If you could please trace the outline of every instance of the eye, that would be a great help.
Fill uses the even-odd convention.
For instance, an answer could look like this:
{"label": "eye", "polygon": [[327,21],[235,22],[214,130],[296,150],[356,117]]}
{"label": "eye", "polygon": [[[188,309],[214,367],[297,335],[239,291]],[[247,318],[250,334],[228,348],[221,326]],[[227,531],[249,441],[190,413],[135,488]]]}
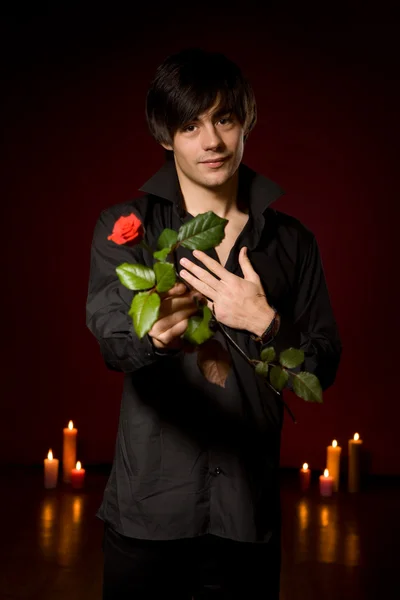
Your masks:
{"label": "eye", "polygon": [[232,124],[233,123],[233,119],[232,116],[228,115],[223,117],[219,120],[219,123],[222,125]]}
{"label": "eye", "polygon": [[185,132],[190,133],[194,131],[196,126],[193,124],[189,125],[188,125],[182,128],[182,132]]}

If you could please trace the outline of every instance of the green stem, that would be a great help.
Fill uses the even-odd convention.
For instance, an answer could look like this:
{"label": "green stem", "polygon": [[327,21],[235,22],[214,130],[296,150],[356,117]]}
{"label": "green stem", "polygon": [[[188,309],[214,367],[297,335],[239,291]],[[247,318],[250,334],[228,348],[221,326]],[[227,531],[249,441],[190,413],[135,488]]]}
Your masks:
{"label": "green stem", "polygon": [[[256,363],[262,361],[253,360],[249,358],[246,354],[230,336],[225,329],[221,323],[215,319],[218,328],[227,340],[239,353],[246,361],[249,364],[254,368]],[[284,405],[290,416],[295,424],[297,424],[296,418],[290,408],[285,401],[279,391],[275,389],[269,381],[265,379],[267,386],[276,394],[279,399]]]}
{"label": "green stem", "polygon": [[[223,326],[214,316],[215,323],[222,334],[227,340],[244,359],[248,364],[255,368],[255,364],[260,361],[255,360],[249,358],[236,342],[232,339]],[[267,385],[276,395],[283,403],[290,416],[295,424],[297,423],[296,419],[293,413],[290,408],[287,404],[282,397],[281,392],[275,389],[269,381],[265,379]],[[188,286],[188,283],[186,282],[180,277],[178,272],[176,272],[177,278]]]}
{"label": "green stem", "polygon": [[153,250],[143,238],[139,245],[146,250],[152,255],[153,255]]}

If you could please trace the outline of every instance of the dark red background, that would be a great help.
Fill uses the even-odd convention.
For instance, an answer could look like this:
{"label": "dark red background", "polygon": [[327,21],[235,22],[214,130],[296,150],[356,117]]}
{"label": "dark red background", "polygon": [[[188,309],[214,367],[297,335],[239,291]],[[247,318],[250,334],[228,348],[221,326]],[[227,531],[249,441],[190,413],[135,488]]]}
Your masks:
{"label": "dark red background", "polygon": [[343,342],[343,356],[336,383],[325,395],[323,405],[307,404],[288,392],[287,399],[298,420],[297,426],[286,418],[283,435],[282,466],[298,467],[307,460],[314,469],[325,468],[325,447],[335,437],[342,446],[345,460],[348,439],[358,430],[371,457],[370,470],[378,474],[400,474],[398,369],[397,362],[399,331],[396,254],[398,237],[398,125],[399,89],[395,23],[362,22],[362,17],[329,24],[325,21],[293,24],[276,15],[234,14],[229,10],[204,15],[202,11],[184,20],[167,5],[150,14],[143,9],[132,18],[87,18],[65,15],[10,17],[1,21],[2,61],[7,89],[1,102],[5,134],[2,149],[2,351],[0,462],[40,465],[50,446],[61,459],[62,429],[72,418],[79,430],[79,458],[84,464],[109,463],[112,459],[123,375],[106,371],[96,343],[84,324],[91,238],[96,219],[104,207],[138,196],[137,188],[162,164],[163,154],[147,132],[144,114],[145,93],[155,68],[167,54],[190,44],[223,51],[240,65],[253,84],[258,102],[258,123],[246,146],[245,163],[279,183],[287,192],[275,207],[296,217],[313,230],[319,243],[332,300]]}

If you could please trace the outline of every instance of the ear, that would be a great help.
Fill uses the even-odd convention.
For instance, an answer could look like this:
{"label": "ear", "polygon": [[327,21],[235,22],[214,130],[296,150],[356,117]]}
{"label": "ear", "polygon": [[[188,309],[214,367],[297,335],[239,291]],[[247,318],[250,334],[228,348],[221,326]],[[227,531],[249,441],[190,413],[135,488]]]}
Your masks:
{"label": "ear", "polygon": [[161,142],[161,146],[166,150],[171,151],[173,150],[173,147],[171,145],[163,143],[164,142]]}

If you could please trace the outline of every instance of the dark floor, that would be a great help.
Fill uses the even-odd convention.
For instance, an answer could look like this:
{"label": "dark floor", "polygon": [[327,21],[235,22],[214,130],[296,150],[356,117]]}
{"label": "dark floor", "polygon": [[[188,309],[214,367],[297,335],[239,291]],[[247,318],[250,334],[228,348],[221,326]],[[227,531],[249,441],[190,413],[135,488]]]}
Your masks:
{"label": "dark floor", "polygon": [[[343,490],[331,498],[323,499],[319,496],[316,473],[309,492],[301,494],[296,471],[282,471],[282,504],[283,520],[282,541],[283,542],[281,600],[335,600],[350,599],[375,600],[384,595],[388,598],[400,598],[400,480],[375,478],[368,481],[360,493],[350,494]],[[0,500],[2,531],[0,547],[0,600],[101,600],[102,555],[101,548],[102,524],[95,516],[106,480],[106,472],[98,470],[87,472],[85,491],[74,491],[64,484],[60,484],[56,490],[44,490],[42,469],[15,468],[3,472]]]}

